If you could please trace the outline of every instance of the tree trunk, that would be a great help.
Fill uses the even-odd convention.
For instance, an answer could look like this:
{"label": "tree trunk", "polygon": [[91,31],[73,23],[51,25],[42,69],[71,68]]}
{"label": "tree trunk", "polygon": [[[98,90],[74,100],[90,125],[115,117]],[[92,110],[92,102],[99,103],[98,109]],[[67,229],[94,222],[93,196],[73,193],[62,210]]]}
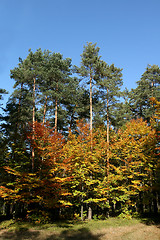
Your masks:
{"label": "tree trunk", "polygon": [[107,166],[106,166],[107,168],[106,173],[108,178],[109,174],[109,107],[108,92],[108,88],[107,91]]}
{"label": "tree trunk", "polygon": [[91,143],[91,152],[92,150],[92,146],[93,142],[92,135],[92,75],[90,72],[90,129]]}
{"label": "tree trunk", "polygon": [[92,209],[89,203],[88,212],[88,220],[91,220],[92,218]]}
{"label": "tree trunk", "polygon": [[[83,221],[84,220],[83,215],[83,211],[84,213],[83,208],[83,197],[82,195],[81,202],[81,220]],[[84,189],[83,186],[82,184],[82,186],[82,193]]]}
{"label": "tree trunk", "polygon": [[70,129],[72,129],[72,128],[74,121],[74,109],[71,115],[70,125]]}
{"label": "tree trunk", "polygon": [[[23,87],[23,83],[21,83],[21,91],[18,104],[18,110],[17,119],[15,132],[15,136],[14,140],[15,142],[15,146],[17,146],[18,134],[19,123],[20,117],[21,105],[22,91]],[[13,146],[13,158],[14,160],[16,155],[14,149],[15,149]],[[22,138],[21,141],[23,141]]]}
{"label": "tree trunk", "polygon": [[[91,68],[90,70],[90,130],[91,144],[91,153],[92,155],[93,146],[93,142],[92,127],[92,79]],[[91,220],[92,218],[92,213],[91,202],[88,207],[88,220]],[[92,175],[89,177],[92,178]]]}
{"label": "tree trunk", "polygon": [[57,98],[56,96],[55,109],[55,132],[57,132],[57,125],[58,111],[58,107]]}
{"label": "tree trunk", "polygon": [[144,213],[144,209],[143,200],[143,194],[141,191],[139,194],[139,211],[142,215]]}
{"label": "tree trunk", "polygon": [[152,97],[154,97],[154,90],[153,89],[154,85],[154,81],[153,79],[151,84],[152,92]]}
{"label": "tree trunk", "polygon": [[[18,119],[20,116],[21,106],[22,92],[23,87],[23,83],[21,83],[21,91],[19,99],[18,108]],[[16,127],[16,134],[19,126],[18,122],[19,123],[17,120]]]}
{"label": "tree trunk", "polygon": [[47,105],[47,95],[45,98],[45,102],[43,116],[43,125],[45,122],[46,111]]}
{"label": "tree trunk", "polygon": [[153,196],[154,196],[153,200],[153,204],[154,212],[155,215],[158,214],[158,196],[157,192],[153,191]]}
{"label": "tree trunk", "polygon": [[[58,116],[58,100],[56,95],[55,106],[55,132],[57,132],[57,128]],[[56,94],[58,91],[58,83],[57,81],[56,90]]]}
{"label": "tree trunk", "polygon": [[[32,136],[32,142],[34,142],[34,138],[35,138],[34,134],[35,130],[35,90],[36,86],[35,88],[36,84],[36,78],[32,79],[34,80],[33,85],[33,105],[32,120],[33,131]],[[32,172],[34,172],[34,166],[35,168],[34,164],[35,166],[34,160],[35,162],[35,154],[33,146],[32,147]]]}
{"label": "tree trunk", "polygon": [[83,217],[83,201],[81,204],[81,220],[83,221],[84,220]]}
{"label": "tree trunk", "polygon": [[[107,87],[107,155],[106,170],[106,174],[108,180],[109,177],[109,106],[108,91],[109,91]],[[109,218],[109,208],[107,208],[106,215],[107,218]],[[109,197],[108,193],[107,192],[107,197]],[[109,204],[109,199],[107,201]]]}

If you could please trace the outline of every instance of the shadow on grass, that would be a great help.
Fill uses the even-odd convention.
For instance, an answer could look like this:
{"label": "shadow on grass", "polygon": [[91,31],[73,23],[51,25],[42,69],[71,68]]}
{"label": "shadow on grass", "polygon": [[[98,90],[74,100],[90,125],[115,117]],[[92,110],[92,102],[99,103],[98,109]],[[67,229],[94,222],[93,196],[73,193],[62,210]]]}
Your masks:
{"label": "shadow on grass", "polygon": [[63,221],[55,222],[54,224],[59,228],[69,228],[69,229],[73,228],[74,225],[84,225],[85,223],[85,222],[78,220],[80,221],[76,220],[78,221],[73,220],[75,221],[69,220],[67,221]]}
{"label": "shadow on grass", "polygon": [[46,240],[63,240],[61,239],[66,240],[99,240],[102,236],[102,234],[97,235],[97,234],[95,235],[92,233],[86,228],[80,228],[82,229],[72,230],[66,230],[62,231],[60,235],[57,236],[53,235],[52,235],[45,239]]}
{"label": "shadow on grass", "polygon": [[86,228],[76,229],[78,230],[69,229],[62,231],[60,234],[56,233],[51,233],[47,236],[41,236],[40,231],[35,230],[31,230],[23,228],[21,228],[19,229],[14,231],[10,231],[4,232],[0,235],[0,239],[3,240],[7,239],[7,240],[11,239],[12,240],[22,240],[26,239],[35,240],[41,239],[42,240],[82,240],[100,240],[100,236],[101,238],[103,234],[96,234],[96,235],[92,233]]}
{"label": "shadow on grass", "polygon": [[8,239],[15,240],[19,240],[28,239],[33,240],[38,239],[39,234],[40,235],[39,231],[33,231],[26,228],[19,228],[18,230],[12,231],[3,232],[0,236],[0,239],[5,239],[10,240]]}

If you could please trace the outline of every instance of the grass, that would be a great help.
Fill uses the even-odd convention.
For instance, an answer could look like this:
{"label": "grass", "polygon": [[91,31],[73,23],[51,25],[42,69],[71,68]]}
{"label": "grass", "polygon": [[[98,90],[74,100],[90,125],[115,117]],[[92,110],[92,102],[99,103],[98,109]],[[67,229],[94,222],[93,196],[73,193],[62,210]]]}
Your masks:
{"label": "grass", "polygon": [[24,222],[20,220],[18,221],[10,220],[2,221],[0,224],[0,230],[5,229],[9,230],[26,229],[31,228],[36,230],[40,230],[44,229],[61,231],[63,229],[71,229],[76,230],[80,228],[85,227],[89,229],[90,230],[96,230],[101,228],[125,226],[129,226],[137,224],[141,221],[137,219],[128,220],[126,219],[112,218],[110,218],[106,220],[101,220],[83,221],[85,222],[74,220],[76,221],[63,221],[47,224],[32,223],[28,222]]}
{"label": "grass", "polygon": [[149,223],[148,218],[140,219],[130,219],[132,220],[124,219],[114,218],[110,218],[106,220],[101,220],[83,221],[85,222],[77,221],[65,221],[57,222],[50,224],[35,224],[27,222],[9,220],[0,222],[0,240],[4,240],[10,239],[14,240],[18,239],[19,240],[28,239],[33,240],[31,239],[38,240],[69,240],[87,240],[116,239],[120,240],[139,239],[143,240],[144,239],[150,239],[155,240],[160,239],[160,229],[154,225],[154,228],[149,228],[148,224],[152,225],[153,221]]}

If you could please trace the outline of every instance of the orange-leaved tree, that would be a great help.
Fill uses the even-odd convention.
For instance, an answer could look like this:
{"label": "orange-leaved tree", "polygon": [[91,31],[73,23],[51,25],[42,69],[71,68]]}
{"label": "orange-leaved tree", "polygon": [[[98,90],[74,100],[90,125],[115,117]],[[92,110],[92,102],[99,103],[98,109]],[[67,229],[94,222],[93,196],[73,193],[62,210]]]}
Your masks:
{"label": "orange-leaved tree", "polygon": [[29,143],[35,151],[35,169],[34,173],[30,172],[21,172],[15,169],[6,166],[4,168],[9,175],[13,176],[13,182],[7,184],[0,187],[0,196],[8,201],[16,202],[20,202],[26,204],[28,209],[39,208],[51,209],[69,206],[71,205],[67,198],[68,194],[68,190],[66,189],[65,184],[70,181],[70,177],[65,177],[65,174],[64,174],[68,167],[68,163],[62,159],[62,153],[64,142],[63,136],[52,129],[46,124],[46,125],[36,122],[35,121],[34,130],[34,140],[32,137],[32,129],[28,131],[27,138]]}

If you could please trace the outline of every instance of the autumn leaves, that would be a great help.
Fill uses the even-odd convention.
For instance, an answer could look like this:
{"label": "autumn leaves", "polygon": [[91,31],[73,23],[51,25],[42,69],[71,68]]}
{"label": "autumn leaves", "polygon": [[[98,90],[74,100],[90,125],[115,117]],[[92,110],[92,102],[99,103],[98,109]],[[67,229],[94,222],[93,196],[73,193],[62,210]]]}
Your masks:
{"label": "autumn leaves", "polygon": [[[28,204],[35,203],[48,209],[63,208],[71,209],[70,213],[77,213],[82,220],[90,202],[93,210],[99,208],[103,213],[106,208],[121,212],[129,209],[133,211],[140,211],[141,201],[145,204],[145,209],[149,203],[149,199],[153,199],[153,191],[156,191],[157,183],[157,172],[159,165],[159,160],[157,159],[156,148],[157,141],[156,136],[156,131],[140,118],[129,122],[121,129],[116,133],[112,130],[110,136],[110,145],[106,142],[107,132],[105,128],[97,128],[93,133],[93,146],[91,152],[90,145],[90,137],[89,126],[81,121],[77,122],[77,127],[75,132],[70,132],[67,140],[60,134],[51,129],[49,125],[35,122],[35,138],[32,142],[32,131],[28,132],[27,139],[28,143],[31,144],[35,151],[35,173],[23,173],[5,166],[5,171],[13,178],[13,182],[1,187],[1,197],[10,201],[18,201]],[[109,151],[109,165],[106,164]],[[143,194],[143,200],[138,196]]]}

